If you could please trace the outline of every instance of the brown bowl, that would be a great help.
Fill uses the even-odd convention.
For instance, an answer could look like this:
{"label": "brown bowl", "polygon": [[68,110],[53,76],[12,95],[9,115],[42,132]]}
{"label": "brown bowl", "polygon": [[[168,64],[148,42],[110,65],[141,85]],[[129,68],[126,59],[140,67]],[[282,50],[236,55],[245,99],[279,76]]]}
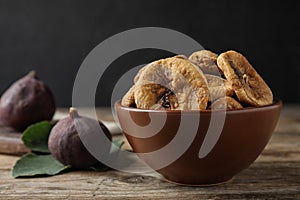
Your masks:
{"label": "brown bowl", "polygon": [[[251,107],[237,110],[221,111],[168,111],[146,110],[120,106],[120,102],[116,102],[115,107],[118,118],[122,129],[128,141],[136,153],[143,153],[140,157],[152,168],[165,177],[169,181],[181,184],[196,185],[205,185],[216,184],[228,181],[235,175],[252,164],[262,151],[268,142],[276,126],[281,111],[282,103],[280,100],[276,100],[272,105],[260,107]],[[217,140],[203,142],[209,130],[221,124],[210,124],[212,117],[224,116],[224,125],[220,132],[220,134]],[[177,143],[172,146],[172,142],[178,132],[182,118],[183,115],[191,124],[196,124],[195,128],[188,123],[185,127],[181,127],[187,139],[183,138],[182,142],[186,145],[186,141],[191,140],[190,145],[186,147],[186,150]],[[151,121],[156,118],[160,119],[166,116],[164,124],[157,134],[153,133],[153,128],[147,128]],[[206,146],[214,146],[207,154],[199,157],[200,148],[204,148]],[[168,145],[170,149],[167,153],[158,154],[156,153],[165,146]],[[167,160],[170,160],[170,157],[174,157],[173,161],[159,166],[159,163],[163,163]],[[177,149],[182,149],[180,155],[176,157],[176,153]],[[215,137],[214,134],[219,135],[212,131],[210,137]],[[198,115],[201,120],[196,120]],[[142,132],[140,127],[144,127]],[[194,128],[195,133],[192,132]],[[151,154],[153,152],[157,154]],[[175,152],[173,156],[172,152]]]}

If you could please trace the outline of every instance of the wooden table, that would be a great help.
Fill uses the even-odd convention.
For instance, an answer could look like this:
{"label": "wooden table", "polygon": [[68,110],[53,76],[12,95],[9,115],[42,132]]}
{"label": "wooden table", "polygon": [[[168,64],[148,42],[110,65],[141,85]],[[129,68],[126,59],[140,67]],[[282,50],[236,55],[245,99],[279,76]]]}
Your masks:
{"label": "wooden table", "polygon": [[72,172],[51,177],[15,179],[11,177],[11,169],[18,157],[7,155],[0,155],[0,199],[47,199],[51,198],[56,199],[159,199],[265,199],[300,199],[300,105],[286,105],[283,110],[277,127],[267,147],[259,157],[250,167],[239,174],[229,183],[217,186],[205,187],[188,187],[175,185],[165,181],[160,176],[155,173],[140,175],[114,171],[100,172],[80,171]]}

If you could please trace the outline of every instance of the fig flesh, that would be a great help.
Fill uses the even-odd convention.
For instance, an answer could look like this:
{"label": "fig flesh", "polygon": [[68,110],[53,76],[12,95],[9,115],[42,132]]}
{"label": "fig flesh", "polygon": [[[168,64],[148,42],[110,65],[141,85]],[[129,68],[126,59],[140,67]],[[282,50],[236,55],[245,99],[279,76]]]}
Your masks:
{"label": "fig flesh", "polygon": [[54,97],[51,91],[44,82],[38,80],[34,71],[29,73],[29,74],[12,84],[3,94],[0,101],[0,124],[11,127],[19,131],[23,131],[25,129],[30,125],[40,121],[47,120],[51,120],[55,112],[56,108]]}
{"label": "fig flesh", "polygon": [[[89,167],[102,165],[94,156],[92,156],[81,141],[82,137],[87,138],[93,138],[95,135],[92,134],[104,134],[109,141],[110,142],[96,141],[97,148],[104,153],[109,153],[110,150],[112,137],[109,131],[104,124],[99,121],[87,117],[79,116],[77,110],[73,108],[70,108],[69,116],[61,120],[55,125],[51,131],[48,142],[48,147],[52,155],[60,162],[65,165],[69,165],[76,169],[86,169]],[[78,133],[80,130],[81,138]],[[75,124],[80,124],[80,128],[79,126]],[[99,124],[102,131],[99,128]]]}

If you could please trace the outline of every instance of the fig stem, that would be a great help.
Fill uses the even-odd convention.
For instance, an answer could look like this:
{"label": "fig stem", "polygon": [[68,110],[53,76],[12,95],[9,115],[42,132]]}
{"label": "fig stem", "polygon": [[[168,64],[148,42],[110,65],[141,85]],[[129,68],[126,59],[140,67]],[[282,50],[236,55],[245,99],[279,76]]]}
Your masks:
{"label": "fig stem", "polygon": [[78,110],[76,108],[72,107],[70,107],[69,112],[70,117],[73,118],[79,117]]}
{"label": "fig stem", "polygon": [[38,77],[35,75],[37,74],[35,70],[33,70],[29,72],[28,75],[29,76],[33,78],[34,78]]}

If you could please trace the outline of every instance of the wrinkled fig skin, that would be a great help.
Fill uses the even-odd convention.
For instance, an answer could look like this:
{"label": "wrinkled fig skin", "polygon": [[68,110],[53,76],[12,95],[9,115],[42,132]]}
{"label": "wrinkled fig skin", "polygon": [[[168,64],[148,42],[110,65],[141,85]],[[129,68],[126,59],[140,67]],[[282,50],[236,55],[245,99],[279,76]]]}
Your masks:
{"label": "wrinkled fig skin", "polygon": [[[84,146],[79,136],[74,123],[73,115],[75,111],[70,111],[70,116],[67,117],[61,120],[55,125],[51,131],[48,142],[48,147],[52,155],[60,162],[65,165],[70,165],[76,169],[85,169],[89,167],[94,166],[101,164],[97,159],[92,156]],[[113,139],[108,129],[100,122],[99,123],[103,131],[110,141]],[[78,116],[79,120],[83,120],[83,123],[89,120],[95,120],[90,118]],[[88,134],[93,131],[87,130],[82,134]],[[101,140],[98,145],[101,146]],[[91,130],[91,127],[87,128]]]}
{"label": "wrinkled fig skin", "polygon": [[41,81],[36,79],[35,72],[30,72],[29,74],[12,84],[3,94],[1,98],[0,105],[0,123],[6,126],[11,127],[19,131],[23,131],[25,129],[30,125],[40,121],[47,120],[51,120],[55,112],[56,108],[54,97],[52,93],[48,87]]}

